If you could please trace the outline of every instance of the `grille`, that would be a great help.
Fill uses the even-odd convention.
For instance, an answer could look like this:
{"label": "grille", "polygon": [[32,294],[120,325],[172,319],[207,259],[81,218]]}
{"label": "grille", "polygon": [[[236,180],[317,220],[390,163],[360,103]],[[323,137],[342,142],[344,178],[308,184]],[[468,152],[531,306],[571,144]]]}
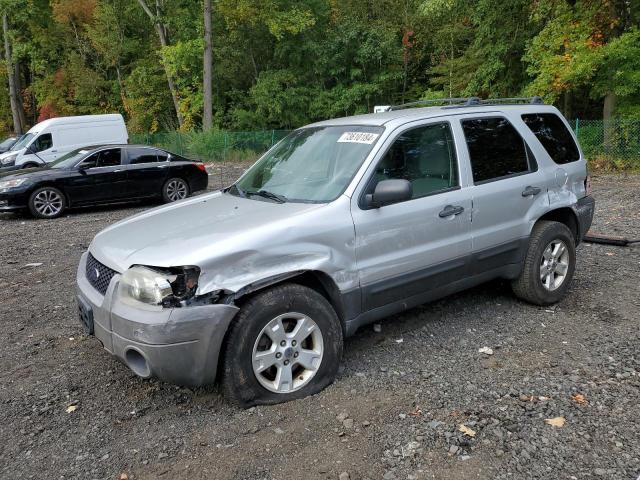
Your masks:
{"label": "grille", "polygon": [[86,265],[86,276],[90,284],[99,292],[103,295],[105,295],[110,282],[113,277],[117,272],[99,262],[89,252]]}

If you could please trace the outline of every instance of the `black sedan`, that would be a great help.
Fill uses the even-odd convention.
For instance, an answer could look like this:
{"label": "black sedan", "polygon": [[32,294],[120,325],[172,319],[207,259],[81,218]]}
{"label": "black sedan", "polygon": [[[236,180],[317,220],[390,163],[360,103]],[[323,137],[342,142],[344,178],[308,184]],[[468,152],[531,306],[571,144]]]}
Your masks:
{"label": "black sedan", "polygon": [[206,189],[208,182],[208,176],[203,163],[192,161],[161,149],[143,146],[125,145],[109,145],[82,148],[71,152],[42,168],[33,168],[0,174],[0,212],[27,209],[37,218],[54,218],[60,216],[67,208],[156,198],[168,203],[186,198],[193,192]]}

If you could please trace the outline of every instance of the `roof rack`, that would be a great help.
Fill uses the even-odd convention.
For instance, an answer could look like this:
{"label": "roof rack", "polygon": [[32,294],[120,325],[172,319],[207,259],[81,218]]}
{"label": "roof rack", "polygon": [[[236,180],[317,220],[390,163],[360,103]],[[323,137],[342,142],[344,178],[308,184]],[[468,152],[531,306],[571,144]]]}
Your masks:
{"label": "roof rack", "polygon": [[396,105],[378,106],[374,107],[374,113],[381,113],[381,112],[398,110],[420,106],[441,106],[444,108],[457,108],[471,106],[496,105],[531,104],[544,104],[543,98],[537,96],[531,97],[517,97],[507,98],[481,99],[478,97],[456,98],[444,98],[438,99],[422,100]]}

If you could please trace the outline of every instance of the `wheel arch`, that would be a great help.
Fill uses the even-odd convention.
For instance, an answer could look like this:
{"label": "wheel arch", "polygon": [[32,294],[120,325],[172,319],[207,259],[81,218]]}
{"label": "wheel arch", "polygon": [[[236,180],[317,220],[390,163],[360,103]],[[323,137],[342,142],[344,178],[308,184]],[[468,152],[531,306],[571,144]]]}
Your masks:
{"label": "wheel arch", "polygon": [[578,217],[572,208],[568,207],[561,207],[547,212],[536,220],[535,224],[542,221],[555,221],[564,224],[572,233],[576,245],[580,244],[579,224]]}

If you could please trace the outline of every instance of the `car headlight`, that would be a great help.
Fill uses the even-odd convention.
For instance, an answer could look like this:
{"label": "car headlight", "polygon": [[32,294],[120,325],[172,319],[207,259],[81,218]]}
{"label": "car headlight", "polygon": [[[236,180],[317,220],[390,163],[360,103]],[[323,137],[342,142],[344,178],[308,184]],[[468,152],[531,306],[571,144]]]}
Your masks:
{"label": "car headlight", "polygon": [[166,269],[142,266],[133,266],[124,273],[120,281],[118,290],[119,296],[124,302],[132,304],[139,303],[159,307],[182,307],[183,302],[193,297],[197,289],[197,283],[200,271],[198,267],[177,267]]}
{"label": "car headlight", "polygon": [[3,181],[0,182],[0,191],[5,191],[14,188],[18,187],[27,181],[27,180],[23,178],[18,178],[20,179],[15,179]]}
{"label": "car headlight", "polygon": [[1,159],[0,162],[3,166],[10,166],[14,164],[17,157],[17,154],[13,154]]}

